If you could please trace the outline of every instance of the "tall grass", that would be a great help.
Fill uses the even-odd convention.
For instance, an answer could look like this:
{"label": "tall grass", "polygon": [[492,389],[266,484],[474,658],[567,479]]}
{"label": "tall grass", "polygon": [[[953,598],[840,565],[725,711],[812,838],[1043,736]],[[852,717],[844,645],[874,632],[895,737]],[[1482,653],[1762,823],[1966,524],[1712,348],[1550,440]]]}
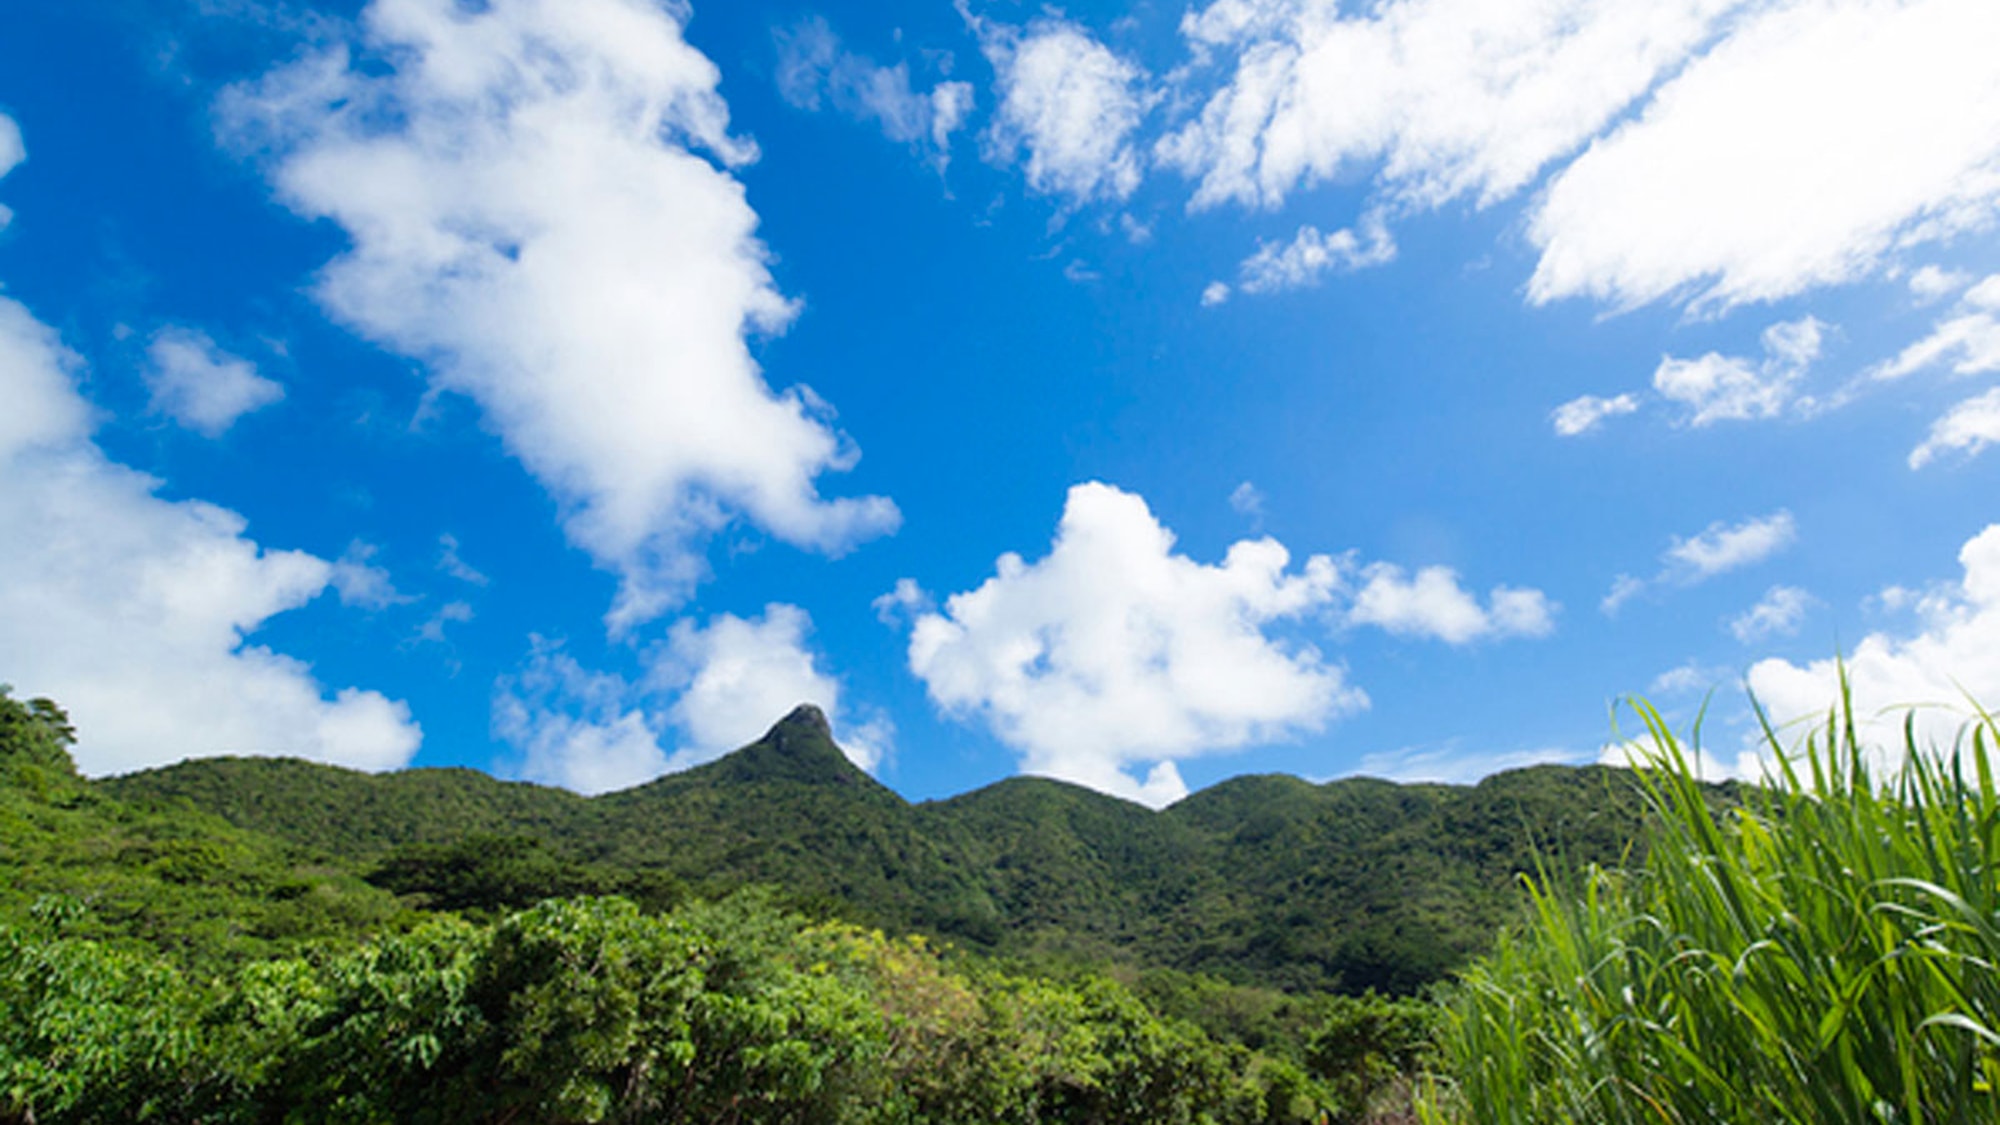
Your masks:
{"label": "tall grass", "polygon": [[2000,1122],[2000,814],[1991,759],[2000,729],[1981,711],[1951,747],[1918,746],[1913,722],[1904,723],[1900,756],[1864,746],[1847,703],[1788,756],[1767,724],[1763,733],[1776,765],[1764,784],[1742,788],[1740,805],[1718,800],[1656,711],[1640,705],[1653,744],[1635,775],[1658,821],[1643,863],[1632,869],[1533,879],[1531,920],[1469,971],[1449,995],[1439,1079],[1426,1097],[1426,1121],[1475,1123]]}

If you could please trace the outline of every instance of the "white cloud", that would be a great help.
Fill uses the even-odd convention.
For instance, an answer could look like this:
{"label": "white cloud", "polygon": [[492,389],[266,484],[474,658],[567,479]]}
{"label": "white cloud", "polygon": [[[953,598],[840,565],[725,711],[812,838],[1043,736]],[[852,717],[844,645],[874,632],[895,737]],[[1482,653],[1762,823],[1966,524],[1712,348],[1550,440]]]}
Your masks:
{"label": "white cloud", "polygon": [[1299,571],[1289,571],[1290,553],[1272,538],[1237,542],[1219,565],[1204,565],[1173,552],[1174,536],[1158,523],[1141,498],[1106,485],[1091,482],[1072,487],[1050,554],[1032,564],[1011,553],[999,558],[996,574],[977,588],[948,597],[941,611],[924,613],[913,623],[909,664],[938,704],[952,714],[982,716],[1001,740],[1021,752],[1024,771],[1056,777],[1157,807],[1185,794],[1173,761],[1318,728],[1329,719],[1366,707],[1366,697],[1309,646],[1287,644],[1266,634],[1265,627],[1330,604],[1340,580],[1333,560],[1316,555]]}
{"label": "white cloud", "polygon": [[[1684,735],[1678,738],[1680,754],[1698,778],[1717,783],[1731,778],[1755,780],[1765,775],[1767,760],[1760,748],[1754,746],[1728,758],[1719,755],[1709,747],[1696,745],[1692,738]],[[1659,760],[1660,750],[1649,732],[1634,738],[1610,741],[1601,749],[1598,760],[1600,764],[1624,768],[1647,767]]]}
{"label": "white cloud", "polygon": [[1380,215],[1372,215],[1363,223],[1360,235],[1347,227],[1326,235],[1311,225],[1302,226],[1290,243],[1260,243],[1258,250],[1241,263],[1237,288],[1246,293],[1257,294],[1292,290],[1315,285],[1328,272],[1349,272],[1384,264],[1394,259],[1397,248]]}
{"label": "white cloud", "polygon": [[1732,675],[1727,669],[1707,666],[1692,660],[1655,676],[1648,689],[1654,695],[1684,695],[1708,690]]}
{"label": "white cloud", "polygon": [[1994,274],[1964,293],[1951,314],[1935,324],[1930,333],[1906,347],[1894,358],[1871,370],[1870,375],[1877,380],[1893,380],[1939,364],[1949,363],[1953,374],[1961,376],[2000,372],[2000,274]]}
{"label": "white cloud", "polygon": [[205,332],[173,325],[158,332],[150,342],[144,378],[151,394],[151,408],[210,438],[218,437],[242,416],[283,399],[284,386],[257,373],[253,363],[220,349]]}
{"label": "white cloud", "polygon": [[1610,398],[1585,395],[1564,403],[1556,408],[1551,415],[1553,426],[1559,436],[1576,436],[1595,430],[1607,418],[1631,414],[1639,409],[1639,400],[1632,394],[1626,393]]}
{"label": "white cloud", "polygon": [[716,67],[682,38],[684,11],[635,0],[496,0],[475,9],[446,0],[376,0],[363,16],[368,56],[337,48],[285,67],[225,95],[219,113],[233,141],[266,154],[279,198],[303,216],[333,219],[352,243],[321,272],[315,293],[333,315],[382,347],[423,360],[436,387],[476,399],[505,444],[561,502],[567,535],[622,581],[608,621],[616,632],[658,615],[684,596],[706,570],[697,543],[738,514],[789,543],[834,553],[894,528],[900,517],[886,498],[823,500],[814,483],[819,473],[851,467],[858,452],[828,425],[825,406],[804,389],[774,395],[748,351],[746,333],[780,329],[796,310],[774,287],[743,187],[726,169],[753,159],[754,147],[730,135]]}
{"label": "white cloud", "polygon": [[1261,520],[1264,513],[1265,498],[1261,491],[1250,481],[1242,481],[1230,494],[1228,500],[1230,507],[1239,514]]}
{"label": "white cloud", "polygon": [[304,552],[268,550],[246,537],[243,517],[201,500],[166,501],[155,495],[162,482],[109,460],[91,440],[92,413],[73,385],[80,361],[21,304],[0,297],[0,388],[8,405],[0,419],[0,543],[0,675],[27,693],[51,696],[67,707],[79,729],[77,764],[90,775],[123,772],[216,753],[290,755],[374,770],[406,765],[422,737],[406,706],[373,692],[345,687],[328,699],[306,664],[248,640],[269,618],[317,598],[334,582],[337,565]]}
{"label": "white cloud", "polygon": [[912,86],[907,64],[880,66],[867,57],[845,50],[825,19],[813,16],[775,34],[778,50],[777,82],[782,97],[798,108],[817,112],[824,105],[856,120],[878,124],[887,138],[924,153],[941,172],[948,162],[951,136],[964,122],[975,101],[970,83],[942,80],[925,93]]}
{"label": "white cloud", "polygon": [[1369,754],[1363,757],[1355,771],[1355,776],[1372,777],[1404,783],[1472,784],[1500,772],[1551,763],[1576,764],[1580,756],[1574,751],[1556,746],[1494,752],[1469,752],[1454,742],[1439,746],[1415,747]]}
{"label": "white cloud", "polygon": [[799,703],[814,703],[830,717],[838,744],[855,764],[872,772],[886,759],[894,732],[885,716],[858,717],[843,708],[840,681],[822,671],[805,641],[812,625],[804,610],[774,602],[759,619],[717,614],[704,628],[685,618],[671,626],[666,643],[646,653],[644,675],[635,683],[613,673],[588,670],[557,646],[538,638],[525,668],[497,684],[494,706],[494,732],[520,754],[514,770],[523,777],[592,794],[622,788],[711,761],[755,741]]}
{"label": "white cloud", "polygon": [[1139,67],[1111,51],[1079,25],[1048,16],[1019,29],[970,18],[996,74],[997,110],[987,136],[990,153],[997,161],[1010,162],[1026,151],[1025,175],[1031,190],[1065,198],[1071,206],[1101,200],[1122,201],[1131,195],[1142,178],[1141,160],[1131,141],[1156,98],[1147,88],[1147,76]]}
{"label": "white cloud", "polygon": [[1638,117],[1595,143],[1552,181],[1528,227],[1541,256],[1528,290],[1536,303],[1580,295],[1627,307],[1673,296],[1707,309],[1770,300],[1867,276],[1899,252],[1991,223],[2000,200],[2000,68],[1993,65],[1993,44],[2000,41],[2000,7],[1983,0],[1792,0],[1759,11],[1663,87]]}
{"label": "white cloud", "polygon": [[496,687],[493,711],[494,736],[514,747],[520,755],[518,777],[594,795],[640,784],[666,771],[668,758],[643,710],[627,704],[632,689],[620,676],[587,670],[566,652],[537,636],[529,663],[516,675],[502,679]]}
{"label": "white cloud", "polygon": [[1634,3],[1623,0],[1540,0],[1503,4],[1487,0],[1387,0],[1346,17],[1338,0],[1221,0],[1184,18],[1182,31],[1199,59],[1222,47],[1235,51],[1235,73],[1190,122],[1156,146],[1160,161],[1200,180],[1192,205],[1202,207],[1228,200],[1275,207],[1290,192],[1379,161],[1382,191],[1405,206],[1430,207],[1467,195],[1488,204],[1526,187],[1546,164],[1582,145],[1705,39],[1736,0]]}
{"label": "white cloud", "polygon": [[[167,501],[156,496],[161,481],[109,460],[91,439],[95,415],[75,387],[81,360],[20,302],[0,299],[0,480],[0,544],[0,676],[27,693],[51,696],[68,708],[79,729],[78,765],[90,774],[122,772],[206,754],[283,754],[375,770],[406,765],[422,737],[406,706],[373,692],[345,687],[328,699],[307,664],[248,641],[269,618],[315,599],[335,582],[338,565],[304,552],[268,550],[246,537],[242,516],[200,500]],[[1,115],[0,148],[13,124]]]}
{"label": "white cloud", "polygon": [[328,579],[343,604],[368,609],[380,609],[417,600],[412,596],[403,594],[397,590],[388,571],[370,561],[379,552],[375,546],[356,540],[333,564]]}
{"label": "white cloud", "polygon": [[1645,581],[1628,574],[1620,574],[1615,579],[1610,589],[1600,603],[1601,612],[1608,616],[1615,615],[1625,603],[1645,590],[1649,584]]}
{"label": "white cloud", "polygon": [[469,622],[475,618],[473,607],[464,601],[455,600],[442,605],[419,629],[417,635],[419,641],[442,644],[448,643],[445,631],[447,624]]}
{"label": "white cloud", "polygon": [[997,737],[1020,753],[1022,768],[1157,806],[1180,797],[1176,761],[1318,729],[1328,721],[1367,706],[1367,697],[1313,647],[1271,636],[1270,626],[1318,612],[1332,622],[1460,643],[1506,636],[1539,636],[1551,629],[1554,606],[1538,591],[1497,587],[1483,608],[1445,567],[1427,568],[1410,577],[1398,567],[1314,555],[1293,571],[1290,552],[1271,537],[1236,542],[1219,564],[1202,564],[1174,551],[1174,538],[1137,496],[1095,481],[1072,487],[1050,553],[1033,563],[1011,553],[999,557],[994,577],[932,609],[912,582],[880,602],[915,615],[909,647],[910,667],[948,714],[982,717]]}
{"label": "white cloud", "polygon": [[856,765],[873,772],[887,754],[889,729],[884,720],[842,725],[840,682],[820,670],[817,659],[805,645],[811,622],[803,610],[776,602],[766,607],[762,620],[718,614],[704,630],[686,619],[673,625],[666,657],[656,662],[649,683],[679,693],[667,716],[686,736],[669,763],[670,768],[684,768],[713,759],[755,740],[799,703],[814,703],[835,722],[841,748]]}
{"label": "white cloud", "polygon": [[1780,585],[1771,588],[1755,605],[1728,623],[1729,630],[1740,642],[1748,644],[1776,635],[1790,635],[1795,633],[1815,600],[1804,589]]}
{"label": "white cloud", "polygon": [[1695,536],[1688,538],[1675,537],[1663,557],[1669,566],[1665,576],[1677,576],[1687,582],[1699,582],[1719,574],[1761,562],[1792,544],[1797,536],[1795,520],[1788,511],[1780,510],[1768,516],[1751,518],[1734,525],[1717,521]]}
{"label": "white cloud", "polygon": [[1926,440],[1911,452],[1907,461],[1912,469],[1921,469],[1945,452],[1961,452],[1969,457],[1979,454],[1988,446],[2000,442],[2000,388],[1994,388],[1982,394],[1960,402],[1934,423]]}
{"label": "white cloud", "polygon": [[1819,356],[1827,326],[1809,315],[1801,320],[1770,325],[1761,336],[1766,355],[1761,362],[1711,352],[1697,359],[1664,358],[1653,375],[1653,387],[1665,398],[1682,404],[1689,410],[1684,424],[1699,428],[1724,420],[1751,420],[1775,417],[1801,401],[1797,389],[1813,361]]}
{"label": "white cloud", "polygon": [[934,607],[934,602],[915,580],[907,578],[899,578],[892,590],[872,600],[871,605],[880,621],[891,626],[912,620],[920,614],[930,612]]}
{"label": "white cloud", "polygon": [[1200,298],[1200,302],[1203,307],[1214,307],[1227,301],[1231,292],[1231,288],[1227,283],[1217,280],[1209,283],[1203,288]]}
{"label": "white cloud", "polygon": [[1615,615],[1624,604],[1656,584],[1694,585],[1722,573],[1758,563],[1789,546],[1797,537],[1796,522],[1788,511],[1780,510],[1768,516],[1748,518],[1733,526],[1718,520],[1693,537],[1673,537],[1662,555],[1663,567],[1650,581],[1627,574],[1619,574],[1599,607],[1606,616]]}
{"label": "white cloud", "polygon": [[[26,150],[18,125],[9,117],[0,113],[0,177],[4,177],[26,159]],[[12,211],[0,203],[0,229],[4,229],[12,220]]]}
{"label": "white cloud", "polygon": [[437,566],[441,572],[455,579],[476,586],[487,586],[490,582],[489,577],[470,565],[462,558],[459,541],[450,533],[444,533],[439,536],[440,551]]}
{"label": "white cloud", "polygon": [[1456,645],[1505,636],[1541,637],[1553,632],[1555,607],[1539,590],[1496,587],[1490,594],[1488,607],[1482,608],[1476,599],[1459,585],[1458,576],[1449,567],[1433,566],[1420,569],[1413,577],[1392,563],[1373,563],[1360,571],[1361,587],[1354,592],[1347,619],[1350,624],[1376,626],[1396,635],[1429,637]]}
{"label": "white cloud", "polygon": [[[1915,634],[1900,637],[1881,632],[1868,634],[1844,660],[1857,714],[1878,744],[1888,749],[1901,746],[1900,728],[1906,709],[1914,706],[1920,744],[1949,748],[1966,716],[1967,695],[1990,707],[2000,696],[2000,525],[1990,526],[1967,542],[1959,553],[1963,580],[1922,602],[1923,624]],[[1795,736],[1824,716],[1838,700],[1838,667],[1832,658],[1801,665],[1769,658],[1751,667],[1748,685],[1762,705]]]}
{"label": "white cloud", "polygon": [[1913,297],[1922,302],[1935,301],[1968,285],[1973,278],[1962,271],[1944,269],[1934,264],[1928,264],[1912,272],[1907,283]]}

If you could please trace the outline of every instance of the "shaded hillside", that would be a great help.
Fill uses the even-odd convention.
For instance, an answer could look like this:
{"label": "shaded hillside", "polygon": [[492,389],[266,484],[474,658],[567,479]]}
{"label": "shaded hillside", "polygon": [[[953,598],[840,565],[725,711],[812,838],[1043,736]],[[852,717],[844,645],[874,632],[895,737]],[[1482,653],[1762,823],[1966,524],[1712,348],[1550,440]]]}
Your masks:
{"label": "shaded hillside", "polygon": [[230,824],[225,818],[196,809],[161,809],[119,799],[77,776],[66,752],[71,735],[61,711],[48,701],[18,702],[0,684],[0,920],[80,911],[82,916],[64,923],[78,936],[134,937],[202,969],[282,953],[315,941],[383,930],[407,922],[410,913],[394,896],[328,864],[310,849]]}
{"label": "shaded hillside", "polygon": [[128,800],[191,806],[364,868],[413,845],[442,845],[471,836],[539,839],[560,860],[597,872],[635,873],[708,893],[755,881],[868,924],[936,932],[979,949],[1043,961],[1156,965],[1289,988],[1415,989],[1483,950],[1516,907],[1518,878],[1542,858],[1562,866],[1618,862],[1642,832],[1639,803],[1622,771],[1548,766],[1502,774],[1470,787],[1348,779],[1317,785],[1281,775],[1226,780],[1159,813],[1059,781],[1018,777],[945,801],[911,805],[846,760],[816,708],[800,707],[754,744],[713,763],[596,799],[462,770],[414,770],[376,776],[288,760],[210,759],[100,782],[101,790]]}

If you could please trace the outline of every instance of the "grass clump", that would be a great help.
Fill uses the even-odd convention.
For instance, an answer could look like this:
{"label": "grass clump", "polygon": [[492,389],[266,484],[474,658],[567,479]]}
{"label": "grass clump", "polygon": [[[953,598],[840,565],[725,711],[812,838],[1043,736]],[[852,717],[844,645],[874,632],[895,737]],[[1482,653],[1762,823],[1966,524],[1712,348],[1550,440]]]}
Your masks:
{"label": "grass clump", "polygon": [[1468,971],[1448,996],[1437,1080],[1425,1100],[1427,1121],[1474,1123],[1586,1122],[1929,1123],[2000,1121],[2000,812],[1992,760],[2000,730],[1982,711],[1951,747],[1919,746],[1914,719],[1904,722],[1899,755],[1864,745],[1848,702],[1788,755],[1767,723],[1763,733],[1773,766],[1763,784],[1743,787],[1741,804],[1717,806],[1685,750],[1656,712],[1640,704],[1653,743],[1635,777],[1658,821],[1642,866],[1532,878],[1529,922]]}

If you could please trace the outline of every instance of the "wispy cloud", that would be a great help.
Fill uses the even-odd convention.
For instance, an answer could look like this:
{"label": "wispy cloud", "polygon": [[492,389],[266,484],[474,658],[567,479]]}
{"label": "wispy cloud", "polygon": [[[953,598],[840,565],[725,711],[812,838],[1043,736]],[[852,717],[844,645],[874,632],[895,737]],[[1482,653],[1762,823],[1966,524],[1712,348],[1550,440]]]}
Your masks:
{"label": "wispy cloud", "polygon": [[975,104],[974,88],[969,82],[942,79],[924,91],[913,84],[908,64],[881,65],[864,55],[847,50],[824,18],[812,17],[774,33],[778,52],[777,82],[781,95],[793,106],[814,112],[826,107],[854,119],[876,125],[890,141],[910,146],[942,172],[949,163],[952,136],[964,125]]}

